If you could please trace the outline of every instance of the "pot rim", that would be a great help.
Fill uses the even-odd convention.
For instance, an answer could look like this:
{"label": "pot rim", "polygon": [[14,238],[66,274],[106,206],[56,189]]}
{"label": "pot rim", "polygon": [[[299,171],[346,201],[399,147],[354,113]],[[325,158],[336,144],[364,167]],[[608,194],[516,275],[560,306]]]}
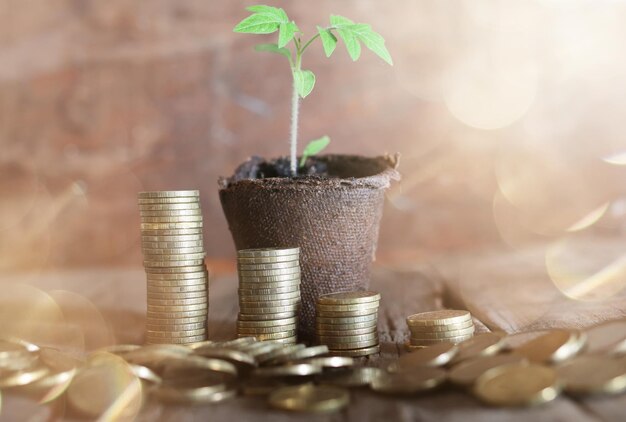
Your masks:
{"label": "pot rim", "polygon": [[[296,178],[286,177],[271,177],[259,179],[246,178],[235,180],[235,175],[228,177],[221,177],[217,180],[221,191],[244,187],[253,187],[261,189],[280,189],[301,188],[306,186],[324,188],[338,187],[349,188],[359,188],[384,189],[389,187],[392,180],[400,181],[400,174],[397,169],[399,165],[400,157],[399,152],[393,155],[386,154],[381,156],[369,157],[359,155],[341,154],[328,154],[315,156],[323,161],[340,160],[357,160],[365,162],[379,162],[383,170],[371,175],[359,177],[317,177],[313,176]],[[238,169],[250,162],[252,157],[236,168]]]}

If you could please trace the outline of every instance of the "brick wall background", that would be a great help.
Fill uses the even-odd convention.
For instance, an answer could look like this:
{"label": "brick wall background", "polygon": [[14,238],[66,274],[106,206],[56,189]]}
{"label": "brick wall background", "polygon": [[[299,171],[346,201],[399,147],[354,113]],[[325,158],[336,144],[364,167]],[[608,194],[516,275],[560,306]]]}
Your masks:
{"label": "brick wall background", "polygon": [[[396,64],[392,69],[365,49],[359,62],[353,64],[341,44],[331,59],[326,59],[319,44],[306,54],[304,66],[317,74],[317,89],[302,103],[300,136],[304,140],[327,134],[333,139],[329,152],[373,155],[401,151],[404,181],[391,190],[381,232],[379,255],[382,259],[413,258],[495,245],[514,247],[544,238],[562,241],[586,232],[619,233],[624,229],[624,121],[626,61],[623,54],[625,5],[608,1],[479,1],[401,0],[390,2],[368,0],[322,1],[267,1],[283,7],[308,35],[333,12],[370,24],[385,37]],[[234,251],[217,196],[217,176],[230,174],[236,165],[251,155],[273,156],[286,154],[289,119],[290,73],[280,57],[252,51],[253,44],[274,39],[232,33],[232,27],[245,16],[250,1],[164,0],[1,0],[0,5],[0,269],[33,269],[93,265],[135,265],[141,263],[136,193],[144,189],[201,189],[208,254],[216,258],[232,258]]]}

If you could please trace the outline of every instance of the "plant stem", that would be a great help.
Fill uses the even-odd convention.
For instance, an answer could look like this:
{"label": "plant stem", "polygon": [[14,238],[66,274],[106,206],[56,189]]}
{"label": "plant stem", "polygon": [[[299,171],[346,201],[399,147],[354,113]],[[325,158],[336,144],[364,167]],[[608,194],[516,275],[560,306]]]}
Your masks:
{"label": "plant stem", "polygon": [[290,161],[291,173],[292,177],[297,176],[297,135],[298,129],[299,107],[299,96],[295,86],[295,80],[293,84],[292,100],[292,104],[291,115],[292,113],[290,136],[290,150],[291,154]]}

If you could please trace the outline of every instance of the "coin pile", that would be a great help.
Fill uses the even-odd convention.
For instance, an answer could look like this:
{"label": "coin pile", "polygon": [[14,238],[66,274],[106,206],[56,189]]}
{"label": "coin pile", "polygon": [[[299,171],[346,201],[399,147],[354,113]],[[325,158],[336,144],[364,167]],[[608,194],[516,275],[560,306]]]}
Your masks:
{"label": "coin pile", "polygon": [[274,340],[287,344],[295,344],[297,337],[297,313],[301,301],[300,292],[300,266],[299,262],[300,250],[296,248],[272,248],[239,250],[237,254],[237,266],[239,278],[239,287],[238,292],[240,313],[237,322],[237,337],[245,337],[254,336],[260,340]]}
{"label": "coin pile", "polygon": [[409,342],[407,346],[410,350],[432,345],[443,342],[460,343],[472,337],[475,329],[471,315],[468,311],[458,310],[441,310],[437,311],[425,312],[412,315],[406,318],[406,322],[409,328],[410,334]]}
{"label": "coin pile", "polygon": [[198,190],[188,191],[167,191],[139,192],[138,197],[141,219],[142,250],[144,258],[144,265],[147,276],[147,312],[146,343],[151,344],[186,344],[205,340],[207,336],[208,292],[208,274],[204,261],[205,255],[203,243],[203,224]]}
{"label": "coin pile", "polygon": [[364,356],[379,353],[380,349],[377,328],[379,303],[381,297],[379,293],[368,291],[356,291],[352,292],[342,292],[323,295],[318,298],[316,306],[316,339],[319,344],[327,345],[331,353],[336,356]]}

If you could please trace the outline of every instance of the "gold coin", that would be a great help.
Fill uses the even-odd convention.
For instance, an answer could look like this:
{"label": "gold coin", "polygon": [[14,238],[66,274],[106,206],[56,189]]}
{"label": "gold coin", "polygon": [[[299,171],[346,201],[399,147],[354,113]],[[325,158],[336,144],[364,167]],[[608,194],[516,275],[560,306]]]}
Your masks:
{"label": "gold coin", "polygon": [[202,244],[203,240],[203,234],[199,232],[199,234],[159,236],[160,235],[141,236],[141,240],[142,244],[161,243],[167,243],[196,242]]}
{"label": "gold coin", "polygon": [[263,257],[256,257],[252,258],[244,257],[238,257],[236,261],[240,264],[269,264],[282,262],[286,262],[299,261],[300,255],[298,254],[294,254],[292,255],[269,256]]}
{"label": "gold coin", "polygon": [[[186,209],[164,210],[144,210],[140,209],[140,215],[143,220],[143,217],[170,217],[193,216],[201,216],[202,214],[201,210],[198,208],[194,209]],[[145,222],[150,222],[149,220]]]}
{"label": "gold coin", "polygon": [[291,325],[278,326],[270,327],[261,327],[253,328],[237,327],[237,335],[260,335],[276,333],[282,333],[286,331],[293,332],[297,327],[296,323]]}
{"label": "gold coin", "polygon": [[132,364],[129,365],[132,372],[136,377],[144,381],[154,384],[159,384],[163,381],[158,375],[148,368],[144,366]]}
{"label": "gold coin", "polygon": [[171,339],[192,337],[201,336],[205,336],[207,331],[205,327],[200,329],[190,330],[178,332],[176,331],[158,331],[146,330],[146,336],[152,339],[156,338],[163,339]]}
{"label": "gold coin", "polygon": [[[296,267],[284,269],[266,270],[238,270],[240,280],[245,281],[251,281],[250,278],[267,277],[274,277],[284,275],[301,275],[300,268],[300,266]],[[241,279],[244,278],[244,280]]]}
{"label": "gold coin", "polygon": [[[195,223],[193,224],[202,223],[203,219],[202,215],[192,215],[188,216],[171,216],[155,217],[141,216],[141,224],[172,224]],[[183,227],[163,227],[166,228],[185,228]]]}
{"label": "gold coin", "polygon": [[148,288],[147,297],[149,302],[155,304],[159,304],[153,301],[164,300],[181,300],[190,299],[207,298],[207,290],[190,291],[184,292],[169,292],[165,293],[152,291],[152,289]]}
{"label": "gold coin", "polygon": [[240,365],[248,367],[255,367],[258,365],[256,359],[252,356],[242,351],[233,349],[226,346],[222,347],[217,347],[210,346],[206,347],[201,347],[194,350],[194,354],[209,358],[220,359]]}
{"label": "gold coin", "polygon": [[491,333],[481,333],[476,335],[469,339],[458,344],[459,350],[454,359],[455,362],[459,362],[463,360],[480,356],[488,356],[497,354],[504,347],[503,334],[490,332]]}
{"label": "gold coin", "polygon": [[297,277],[282,281],[276,282],[264,282],[254,281],[252,282],[244,281],[244,279],[240,278],[239,289],[244,290],[271,289],[285,289],[289,288],[294,289],[294,288],[299,290],[301,282],[299,274]]}
{"label": "gold coin", "polygon": [[468,311],[460,310],[441,310],[437,311],[433,311],[420,313],[412,315],[406,318],[407,325],[412,326],[421,326],[440,325],[457,324],[471,319],[471,315]]}
{"label": "gold coin", "polygon": [[238,372],[236,366],[229,362],[223,360],[197,356],[191,354],[186,356],[181,355],[169,358],[163,362],[164,368],[162,371],[166,380],[174,375],[180,375],[179,371],[186,371],[190,369],[205,371],[203,370],[222,373],[231,376],[236,376]]}
{"label": "gold coin", "polygon": [[367,356],[380,353],[380,344],[375,344],[377,345],[362,348],[358,349],[344,350],[330,350],[329,353],[334,356],[353,357],[360,357]]}
{"label": "gold coin", "polygon": [[595,353],[622,354],[626,353],[626,319],[622,319],[605,322],[586,329],[585,333],[588,339],[586,353]]}
{"label": "gold coin", "polygon": [[138,198],[141,199],[164,198],[189,197],[199,197],[199,190],[177,190],[175,191],[143,191],[138,193]]}
{"label": "gold coin", "polygon": [[302,344],[296,344],[294,345],[281,346],[279,349],[274,349],[264,353],[256,355],[256,360],[262,365],[276,358],[284,355],[288,355],[298,350],[304,349],[306,347]]}
{"label": "gold coin", "polygon": [[241,350],[248,354],[256,359],[258,355],[262,355],[277,349],[283,347],[281,343],[272,341],[262,341],[242,347]]}
{"label": "gold coin", "polygon": [[205,294],[204,296],[195,298],[175,299],[148,299],[148,308],[152,307],[154,309],[155,306],[163,307],[176,306],[200,305],[202,304],[207,305],[208,299]]}
{"label": "gold coin", "polygon": [[288,345],[292,345],[297,343],[297,337],[295,334],[293,337],[289,337],[281,339],[276,339],[275,341]]}
{"label": "gold coin", "polygon": [[249,396],[267,396],[279,388],[297,385],[302,385],[308,383],[307,380],[295,379],[257,378],[252,378],[246,380],[243,384],[241,389],[244,395]]}
{"label": "gold coin", "polygon": [[183,305],[154,305],[148,304],[147,307],[148,312],[188,312],[199,311],[208,309],[208,303],[202,302],[198,303]]}
{"label": "gold coin", "polygon": [[369,302],[367,303],[358,304],[350,305],[323,305],[317,304],[316,309],[318,313],[331,312],[338,312],[355,311],[359,312],[363,311],[378,310],[379,306],[379,302]]}
{"label": "gold coin", "polygon": [[523,356],[536,363],[554,363],[561,362],[570,358],[577,354],[585,344],[586,338],[583,332],[573,330],[550,330],[550,331],[523,344],[515,349],[513,353]]}
{"label": "gold coin", "polygon": [[132,350],[127,351],[122,353],[124,360],[129,363],[147,367],[151,369],[160,371],[167,360],[173,358],[186,357],[190,355],[192,351],[186,347],[178,345],[148,345]]}
{"label": "gold coin", "polygon": [[327,342],[327,344],[332,351],[354,349],[360,349],[369,347],[374,346],[378,344],[378,336],[369,340],[362,341],[358,342],[349,343]]}
{"label": "gold coin", "polygon": [[270,327],[287,326],[294,325],[298,322],[296,317],[289,318],[275,320],[257,321],[245,321],[237,320],[237,327],[242,328],[259,328]]}
{"label": "gold coin", "polygon": [[119,411],[131,418],[139,412],[142,401],[142,389],[140,380],[134,375],[129,365],[121,358],[111,354],[99,353],[93,355],[87,362],[76,374],[66,391],[66,397],[72,408],[81,414],[93,418],[102,415],[114,405],[119,406]]}
{"label": "gold coin", "polygon": [[[173,230],[192,229],[196,229],[203,228],[203,221],[191,221],[189,222],[141,222],[140,227],[142,231],[147,230],[169,231]],[[162,235],[166,233],[161,232]]]}
{"label": "gold coin", "polygon": [[280,270],[298,268],[300,267],[299,261],[292,261],[290,262],[264,263],[256,264],[243,264],[238,262],[237,266],[238,270],[243,271],[251,271],[268,270],[266,271]]}
{"label": "gold coin", "polygon": [[202,240],[184,240],[186,241],[170,242],[165,242],[161,241],[157,242],[141,242],[141,247],[145,249],[150,251],[155,250],[175,250],[193,248],[202,248],[204,243]]}
{"label": "gold coin", "polygon": [[151,318],[147,319],[146,328],[152,328],[161,326],[170,327],[182,327],[189,326],[190,328],[193,326],[207,326],[207,314],[199,317],[179,318],[159,319]]}
{"label": "gold coin", "polygon": [[[319,380],[322,384],[329,384],[349,388],[370,386],[374,380],[382,376],[387,375],[385,371],[379,368],[371,367],[357,367],[346,371],[325,373]],[[353,359],[346,357],[332,357],[331,359]],[[318,358],[321,359],[328,359],[330,358]]]}
{"label": "gold coin", "polygon": [[[255,335],[260,341],[273,340],[277,340],[286,338],[290,338],[296,335],[296,331],[295,329],[293,330],[285,331],[274,333],[255,333]],[[249,333],[247,334],[242,334],[245,336],[251,335]]]}
{"label": "gold coin", "polygon": [[378,317],[378,312],[373,313],[364,315],[349,316],[343,317],[325,317],[318,314],[316,317],[316,324],[340,325],[347,324],[353,324],[369,322],[377,321]]}
{"label": "gold coin", "polygon": [[237,250],[237,257],[246,257],[250,258],[261,257],[268,257],[299,254],[301,249],[297,247],[295,248],[263,248],[249,249]]}
{"label": "gold coin", "polygon": [[502,355],[484,356],[473,357],[453,366],[449,372],[448,377],[454,384],[465,386],[472,386],[480,376],[488,370],[498,367],[511,364],[523,364],[528,362],[524,357],[511,354],[500,354]]}
{"label": "gold coin", "polygon": [[[180,289],[180,291],[202,290],[208,288],[208,279],[207,274],[190,276],[196,273],[183,273],[182,275],[189,275],[190,278],[171,279],[165,278],[152,278],[152,275],[159,275],[157,274],[148,274],[146,282],[148,289],[152,291],[167,291],[169,290],[174,291]],[[173,274],[164,274],[167,275],[175,275]]]}
{"label": "gold coin", "polygon": [[199,197],[188,196],[190,197],[182,197],[160,198],[139,198],[137,203],[141,206],[146,205],[157,205],[161,204],[165,205],[178,204],[192,204],[196,203],[199,204]]}
{"label": "gold coin", "polygon": [[470,318],[469,320],[456,324],[434,325],[412,326],[408,326],[410,332],[415,334],[423,332],[433,333],[436,332],[443,332],[466,329],[470,327],[475,327],[473,322]]}
{"label": "gold coin", "polygon": [[474,331],[474,327],[472,326],[463,330],[445,331],[440,331],[431,333],[425,332],[411,333],[412,338],[426,339],[441,340],[441,339],[445,340],[451,338],[465,337],[473,335]]}
{"label": "gold coin", "polygon": [[82,366],[84,362],[67,355],[55,349],[43,347],[39,353],[39,357],[41,364],[48,368],[48,373],[43,377],[34,382],[23,387],[19,392],[27,393],[31,392],[34,394],[44,391],[47,393],[51,393],[50,389],[57,389],[56,393],[43,395],[42,403],[47,402],[56,398],[58,393],[68,386],[76,373],[78,367]]}
{"label": "gold coin", "polygon": [[255,307],[247,308],[240,308],[240,314],[253,315],[276,314],[290,312],[295,313],[298,309],[298,305],[290,305],[288,306],[279,306],[263,308]]}
{"label": "gold coin", "polygon": [[139,206],[140,211],[163,211],[186,210],[193,210],[200,209],[200,203],[196,201],[195,202],[181,203],[163,203],[159,204],[151,203],[140,203]]}
{"label": "gold coin", "polygon": [[318,315],[317,320],[322,320],[326,318],[334,318],[357,317],[371,315],[378,315],[378,308],[371,308],[373,309],[368,309],[348,311],[323,311],[318,309],[316,313]]}
{"label": "gold coin", "polygon": [[203,321],[201,322],[192,323],[184,324],[164,324],[152,323],[148,322],[146,325],[146,329],[150,331],[181,332],[186,332],[194,330],[204,329],[206,331],[207,327],[207,323]]}
{"label": "gold coin", "polygon": [[578,356],[564,363],[556,368],[557,373],[564,386],[566,392],[576,395],[605,393],[616,394],[626,391],[626,365],[621,361],[607,357],[601,356]]}
{"label": "gold coin", "polygon": [[409,339],[411,345],[427,346],[437,344],[443,342],[449,342],[457,344],[465,341],[472,338],[473,334],[468,334],[470,335],[462,336],[450,337],[439,339],[420,339],[412,337]]}
{"label": "gold coin", "polygon": [[[355,362],[352,357],[328,356],[317,356],[300,360],[304,363],[308,363],[325,368],[345,368],[353,366]],[[328,353],[328,349],[326,349],[327,354]]]}
{"label": "gold coin", "polygon": [[198,284],[183,285],[173,286],[156,286],[148,282],[147,291],[148,289],[148,295],[171,294],[182,294],[197,293],[208,294],[207,289],[206,283]]}
{"label": "gold coin", "polygon": [[201,264],[195,266],[171,268],[146,268],[147,277],[151,280],[177,280],[201,278],[207,277],[208,273],[205,264]]}
{"label": "gold coin", "polygon": [[377,392],[386,394],[405,395],[413,394],[433,389],[444,383],[446,379],[446,372],[438,368],[422,366],[413,368],[409,371],[400,373],[384,374],[374,379],[371,384],[372,390]]}
{"label": "gold coin", "polygon": [[275,377],[298,376],[306,376],[318,374],[322,372],[322,368],[311,364],[305,364],[300,363],[294,364],[280,366],[257,368],[253,374],[259,377]]}
{"label": "gold coin", "polygon": [[[299,361],[306,359],[312,358],[328,354],[329,350],[326,345],[319,345],[315,346],[309,347],[295,351],[293,353],[280,356],[268,362],[268,363],[272,365],[276,365]],[[313,362],[307,361],[306,363],[310,364],[315,365]]]}
{"label": "gold coin", "polygon": [[278,313],[258,314],[252,314],[238,313],[238,321],[268,321],[285,319],[294,318],[295,316],[293,311],[287,311]]}
{"label": "gold coin", "polygon": [[318,297],[317,304],[328,305],[347,305],[363,303],[379,302],[381,297],[380,293],[369,291],[355,291],[351,292],[341,292],[322,295]]}
{"label": "gold coin", "polygon": [[445,342],[421,349],[401,356],[395,361],[389,365],[388,370],[391,372],[400,372],[418,367],[422,367],[426,366],[433,367],[445,365],[450,362],[458,351],[458,347],[454,344]]}
{"label": "gold coin", "polygon": [[338,331],[326,330],[316,328],[316,335],[322,337],[326,336],[329,337],[357,336],[375,333],[377,333],[377,326],[367,328],[361,329],[342,330]]}
{"label": "gold coin", "polygon": [[170,268],[177,267],[175,268],[182,267],[199,266],[204,263],[204,259],[199,259],[195,260],[186,260],[164,261],[144,261],[145,268]]}
{"label": "gold coin", "polygon": [[297,290],[293,292],[264,295],[259,294],[246,296],[244,295],[239,295],[239,302],[272,302],[287,300],[300,299],[300,292],[301,291]]}
{"label": "gold coin", "polygon": [[348,391],[341,388],[329,386],[316,386],[308,384],[301,386],[296,386],[284,387],[277,390],[270,394],[269,399],[270,405],[276,408],[290,411],[320,413],[327,413],[339,411],[348,405],[350,399]]}
{"label": "gold coin", "polygon": [[551,368],[535,364],[511,364],[490,369],[484,373],[477,379],[474,389],[474,393],[477,398],[490,405],[499,406],[526,406],[544,403],[551,401],[557,397],[561,390],[556,371]]}
{"label": "gold coin", "polygon": [[172,319],[178,319],[196,317],[201,317],[206,318],[207,314],[207,306],[197,309],[193,310],[177,311],[153,311],[149,309],[147,312],[147,317],[149,320]]}
{"label": "gold coin", "polygon": [[117,345],[107,346],[96,350],[96,352],[105,352],[117,355],[124,355],[127,353],[141,349],[141,346],[133,344],[119,344]]}
{"label": "gold coin", "polygon": [[320,335],[316,336],[320,343],[325,344],[334,344],[332,345],[343,343],[357,343],[375,340],[379,339],[377,331],[369,333],[360,335],[348,335],[332,336]]}
{"label": "gold coin", "polygon": [[151,345],[184,345],[198,342],[206,340],[207,337],[205,333],[204,335],[188,337],[174,338],[170,338],[166,339],[157,337],[152,337],[146,336],[146,344]]}
{"label": "gold coin", "polygon": [[269,307],[290,306],[295,305],[301,302],[301,300],[299,296],[289,299],[279,300],[261,301],[257,302],[245,301],[239,300],[240,309],[265,308]]}
{"label": "gold coin", "polygon": [[189,236],[194,235],[203,236],[203,227],[192,227],[190,228],[174,228],[168,229],[158,228],[154,229],[142,228],[141,233],[142,239],[145,239],[149,237],[156,237]]}
{"label": "gold coin", "polygon": [[180,261],[203,260],[207,255],[203,252],[190,253],[170,254],[148,254],[144,252],[144,262],[147,262],[153,264],[168,266],[174,261]]}
{"label": "gold coin", "polygon": [[238,291],[239,296],[243,297],[250,296],[264,296],[285,294],[293,293],[292,294],[299,293],[300,289],[298,284],[292,285],[286,287],[278,288],[249,289],[245,289],[239,288]]}
{"label": "gold coin", "polygon": [[253,336],[247,336],[249,337],[240,338],[227,341],[219,343],[219,347],[234,348],[238,348],[250,345],[258,342],[257,338]]}
{"label": "gold coin", "polygon": [[378,322],[376,318],[375,320],[355,323],[337,324],[323,324],[317,321],[316,322],[316,330],[333,332],[349,331],[365,329],[377,329]]}
{"label": "gold coin", "polygon": [[193,255],[202,254],[204,258],[204,247],[199,246],[197,247],[175,248],[171,248],[167,249],[163,248],[159,249],[147,248],[146,247],[142,248],[143,255],[146,260],[151,259],[159,260],[161,259],[168,260],[195,259],[193,258],[189,258],[188,255]]}

